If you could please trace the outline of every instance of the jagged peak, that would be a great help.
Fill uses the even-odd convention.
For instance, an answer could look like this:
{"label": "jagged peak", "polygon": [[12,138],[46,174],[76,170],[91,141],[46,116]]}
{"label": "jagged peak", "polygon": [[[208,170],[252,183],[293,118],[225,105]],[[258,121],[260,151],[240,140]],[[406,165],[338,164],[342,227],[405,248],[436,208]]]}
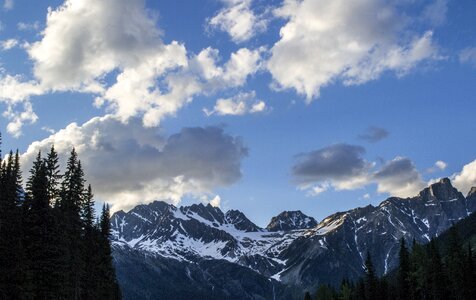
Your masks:
{"label": "jagged peak", "polygon": [[474,195],[476,195],[476,186],[472,187],[471,188],[467,195],[467,198],[472,197]]}
{"label": "jagged peak", "polygon": [[228,210],[225,215],[225,219],[228,224],[230,224],[234,225],[236,229],[241,230],[248,232],[251,232],[262,231],[262,228],[261,228],[248,219],[244,213],[238,210]]}
{"label": "jagged peak", "polygon": [[463,197],[461,193],[455,188],[453,186],[449,178],[443,178],[438,181],[432,184],[426,188],[422,190],[418,195],[423,198],[433,197],[437,199],[458,198]]}
{"label": "jagged peak", "polygon": [[318,223],[315,219],[303,213],[299,210],[296,211],[285,211],[276,216],[272,218],[270,222],[266,228],[269,231],[296,230],[294,229],[307,229],[315,227]]}

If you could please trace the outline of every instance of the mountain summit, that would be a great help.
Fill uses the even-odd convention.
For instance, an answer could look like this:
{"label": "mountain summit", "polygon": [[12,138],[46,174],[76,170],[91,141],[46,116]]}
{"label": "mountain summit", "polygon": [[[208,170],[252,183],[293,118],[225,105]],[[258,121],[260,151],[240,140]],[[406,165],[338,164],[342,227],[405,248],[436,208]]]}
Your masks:
{"label": "mountain summit", "polygon": [[287,211],[283,212],[276,216],[272,218],[270,224],[265,228],[269,231],[286,231],[300,229],[307,229],[315,227],[318,223],[315,219],[306,215],[299,210],[297,211]]}
{"label": "mountain summit", "polygon": [[334,214],[319,222],[299,211],[284,212],[273,218],[267,228],[263,229],[254,224],[241,211],[233,210],[223,213],[219,208],[201,204],[178,207],[159,201],[146,205],[139,205],[127,213],[120,211],[113,215],[111,219],[113,248],[118,277],[122,285],[126,299],[144,298],[151,299],[159,295],[172,295],[176,298],[239,299],[267,298],[274,293],[277,299],[289,299],[291,286],[307,289],[318,283],[337,284],[344,278],[355,280],[364,274],[364,261],[366,253],[372,254],[377,275],[382,275],[395,268],[398,263],[399,240],[403,237],[409,243],[414,239],[420,243],[426,243],[446,230],[454,223],[466,217],[476,210],[476,193],[469,193],[466,198],[445,178],[424,189],[415,197],[407,198],[391,197],[376,206],[372,205]]}

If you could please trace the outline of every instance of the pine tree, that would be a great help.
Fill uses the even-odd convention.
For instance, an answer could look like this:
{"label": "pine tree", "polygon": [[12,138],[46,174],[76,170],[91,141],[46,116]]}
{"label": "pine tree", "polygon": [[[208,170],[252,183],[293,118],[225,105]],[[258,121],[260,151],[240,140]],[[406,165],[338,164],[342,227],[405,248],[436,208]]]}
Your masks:
{"label": "pine tree", "polygon": [[378,279],[376,275],[372,260],[369,252],[367,252],[367,256],[365,262],[365,299],[370,300],[372,300],[377,299],[377,295]]}
{"label": "pine tree", "polygon": [[115,274],[114,268],[112,262],[112,254],[109,237],[110,237],[110,225],[109,206],[104,203],[101,214],[99,227],[100,231],[100,242],[101,248],[100,254],[101,258],[100,259],[101,263],[99,271],[100,271],[100,278],[102,278],[99,290],[103,292],[100,295],[100,299],[121,299],[121,295],[118,283]]}
{"label": "pine tree", "polygon": [[409,299],[417,300],[426,298],[427,290],[426,282],[427,282],[426,266],[428,265],[427,260],[427,256],[423,247],[417,243],[414,238],[412,246],[412,251],[410,257],[410,288],[411,294]]}
{"label": "pine tree", "polygon": [[465,267],[465,258],[464,253],[462,247],[462,243],[458,233],[456,227],[452,226],[449,230],[449,239],[448,252],[445,260],[448,276],[449,282],[451,286],[452,294],[456,299],[463,299],[466,288],[465,283],[464,272],[462,272]]}
{"label": "pine tree", "polygon": [[311,296],[309,292],[305,292],[304,299],[305,300],[312,300]]}
{"label": "pine tree", "polygon": [[464,283],[465,288],[463,296],[466,300],[472,299],[476,299],[476,287],[474,283],[476,282],[474,259],[471,247],[471,244],[469,243],[465,258],[464,277],[465,282]]}
{"label": "pine tree", "polygon": [[59,297],[58,292],[59,289],[58,280],[62,276],[58,271],[59,257],[61,254],[56,246],[57,239],[56,230],[56,223],[50,206],[48,190],[47,166],[46,161],[41,158],[41,153],[39,152],[36,160],[33,164],[27,183],[26,198],[23,205],[24,217],[24,241],[26,257],[26,275],[25,287],[29,293],[37,299],[55,299]]}
{"label": "pine tree", "polygon": [[410,288],[410,257],[409,252],[405,244],[403,236],[400,242],[399,260],[398,277],[398,281],[397,286],[398,284],[399,299],[405,300],[410,298],[411,293]]}
{"label": "pine tree", "polygon": [[448,299],[447,284],[448,286],[447,280],[443,266],[442,259],[435,241],[431,240],[427,247],[427,251],[428,259],[426,268],[427,280],[427,284],[426,282],[429,298],[432,299]]}
{"label": "pine tree", "polygon": [[73,148],[67,164],[61,187],[61,192],[60,207],[62,218],[63,238],[65,242],[66,252],[64,292],[64,297],[71,299],[80,299],[81,295],[81,279],[83,278],[84,266],[84,262],[81,255],[82,251],[83,224],[81,218],[81,209],[84,197],[84,175],[81,166],[74,148]]}
{"label": "pine tree", "polygon": [[21,174],[18,150],[14,156],[11,150],[7,160],[3,163],[0,186],[0,270],[0,299],[21,299],[23,296],[23,291],[21,283],[24,279],[24,256],[21,235],[22,237],[22,223],[20,205],[23,200],[21,184]]}
{"label": "pine tree", "polygon": [[59,204],[60,196],[60,189],[59,187],[62,176],[60,175],[59,161],[58,155],[53,145],[50,150],[48,154],[46,159],[47,177],[47,187],[49,200],[51,205],[57,206]]}

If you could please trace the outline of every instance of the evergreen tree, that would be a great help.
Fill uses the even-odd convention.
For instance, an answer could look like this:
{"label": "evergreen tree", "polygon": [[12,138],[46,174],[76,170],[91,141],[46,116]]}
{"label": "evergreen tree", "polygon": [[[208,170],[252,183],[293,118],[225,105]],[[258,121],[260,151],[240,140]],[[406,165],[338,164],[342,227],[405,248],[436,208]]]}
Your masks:
{"label": "evergreen tree", "polygon": [[60,188],[59,188],[62,176],[60,175],[59,160],[58,155],[53,145],[50,150],[48,154],[46,159],[46,163],[47,173],[46,172],[47,180],[47,186],[49,201],[51,205],[58,206],[60,199]]}
{"label": "evergreen tree", "polygon": [[428,264],[426,267],[427,281],[427,285],[428,295],[429,299],[439,300],[439,299],[443,300],[448,299],[447,285],[447,281],[443,267],[441,256],[435,241],[431,240],[427,246]]}
{"label": "evergreen tree", "polygon": [[427,258],[424,248],[413,240],[412,251],[410,257],[410,288],[411,294],[409,299],[418,300],[426,298],[427,290],[426,281],[427,283],[426,266],[428,265]]}
{"label": "evergreen tree", "polygon": [[468,248],[466,254],[465,264],[464,269],[464,283],[465,289],[463,295],[464,300],[475,299],[476,297],[476,287],[474,283],[476,282],[475,269],[474,260],[471,247],[471,244],[468,244]]}
{"label": "evergreen tree", "polygon": [[377,295],[378,279],[376,275],[373,263],[369,252],[367,252],[367,256],[365,262],[365,299],[370,300],[372,300],[377,299]]}
{"label": "evergreen tree", "polygon": [[38,153],[37,159],[33,164],[27,183],[26,198],[23,205],[24,217],[24,241],[26,257],[26,277],[25,286],[29,294],[34,296],[35,299],[58,299],[59,281],[61,275],[58,271],[59,257],[61,254],[58,250],[57,246],[56,223],[50,206],[48,190],[47,167],[46,161],[41,158],[41,153]]}
{"label": "evergreen tree", "polygon": [[24,291],[21,285],[24,279],[24,256],[21,235],[22,237],[22,223],[20,205],[22,201],[21,174],[18,150],[15,155],[11,150],[7,160],[3,162],[0,183],[0,279],[0,299],[22,299]]}
{"label": "evergreen tree", "polygon": [[465,256],[462,247],[462,243],[458,233],[456,227],[452,226],[449,230],[449,243],[447,251],[448,252],[445,260],[449,282],[451,286],[451,290],[453,291],[452,296],[457,299],[463,299],[467,288],[465,284],[464,272],[463,271],[465,267]]}
{"label": "evergreen tree", "polygon": [[333,290],[330,286],[326,285],[320,285],[316,293],[316,299],[319,300],[333,300],[334,298],[334,294]]}
{"label": "evergreen tree", "polygon": [[312,300],[311,296],[309,292],[305,292],[304,299],[305,300]]}
{"label": "evergreen tree", "polygon": [[409,299],[411,294],[410,289],[410,257],[409,252],[405,244],[404,238],[402,236],[400,243],[399,260],[398,277],[398,281],[397,286],[398,284],[399,299],[406,300],[404,299]]}
{"label": "evergreen tree", "polygon": [[81,295],[81,279],[83,278],[84,264],[83,258],[81,254],[82,250],[83,224],[81,218],[81,209],[84,197],[84,175],[81,166],[74,148],[73,148],[67,164],[61,187],[61,192],[60,207],[62,218],[63,238],[66,250],[65,267],[64,297],[71,299],[80,299]]}
{"label": "evergreen tree", "polygon": [[100,283],[99,290],[101,291],[100,298],[103,299],[120,299],[121,297],[120,292],[117,281],[115,277],[115,273],[114,268],[112,262],[112,253],[109,240],[110,234],[110,225],[109,206],[104,203],[101,214],[99,227],[100,231],[100,257],[101,264],[99,268],[99,275],[102,279]]}

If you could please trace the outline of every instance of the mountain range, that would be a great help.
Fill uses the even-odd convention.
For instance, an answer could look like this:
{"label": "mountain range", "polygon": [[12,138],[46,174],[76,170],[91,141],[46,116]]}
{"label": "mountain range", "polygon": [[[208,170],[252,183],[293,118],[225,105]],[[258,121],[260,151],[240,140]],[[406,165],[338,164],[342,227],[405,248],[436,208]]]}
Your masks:
{"label": "mountain range", "polygon": [[390,197],[377,206],[370,205],[334,214],[319,222],[299,211],[286,211],[272,218],[268,226],[261,228],[248,219],[242,212],[235,210],[223,211],[210,205],[196,204],[190,206],[178,207],[159,201],[137,206],[128,212],[118,211],[111,218],[113,255],[117,274],[125,299],[286,299],[301,298],[302,290],[313,289],[320,284],[336,285],[343,279],[356,280],[364,274],[364,259],[368,252],[373,259],[377,275],[384,275],[396,267],[398,263],[399,240],[403,238],[409,243],[414,239],[419,243],[425,243],[442,233],[456,222],[467,217],[476,210],[476,189],[472,189],[466,197],[453,186],[448,178],[444,178],[424,189],[416,197],[406,198]]}

